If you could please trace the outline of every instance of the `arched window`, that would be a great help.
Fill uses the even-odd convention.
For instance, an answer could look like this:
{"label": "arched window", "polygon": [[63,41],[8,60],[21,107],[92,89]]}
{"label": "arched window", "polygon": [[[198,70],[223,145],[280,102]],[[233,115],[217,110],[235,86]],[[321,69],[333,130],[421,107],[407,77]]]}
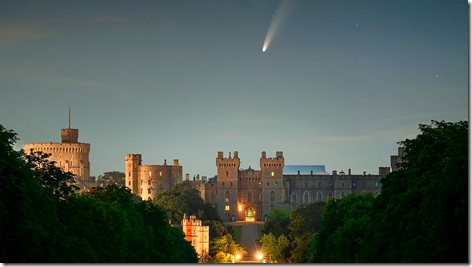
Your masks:
{"label": "arched window", "polygon": [[303,195],[303,204],[305,204],[309,203],[309,194],[306,190]]}
{"label": "arched window", "polygon": [[152,189],[148,188],[148,194],[151,194],[151,190]]}
{"label": "arched window", "polygon": [[317,200],[319,201],[323,201],[323,195],[321,191],[318,193],[318,197]]}
{"label": "arched window", "polygon": [[362,190],[361,195],[364,195],[365,193],[365,191],[363,191]]}
{"label": "arched window", "polygon": [[251,203],[252,201],[252,192],[249,192],[248,195],[248,202]]}
{"label": "arched window", "polygon": [[226,191],[225,196],[225,202],[229,202],[230,200],[230,195],[229,191]]}
{"label": "arched window", "polygon": [[376,192],[375,190],[374,195],[376,198],[379,194],[379,192],[377,191]]}
{"label": "arched window", "polygon": [[275,202],[275,193],[276,192],[272,191],[270,193],[270,202]]}
{"label": "arched window", "polygon": [[328,194],[328,196],[327,200],[331,199],[332,197],[333,199],[333,194],[331,190]]}
{"label": "arched window", "polygon": [[149,178],[148,183],[148,185],[151,185],[151,180]]}
{"label": "arched window", "polygon": [[296,201],[296,194],[294,190],[291,194],[291,203],[295,203]]}
{"label": "arched window", "polygon": [[211,202],[214,202],[215,198],[215,196],[214,192],[211,192],[211,197],[210,195]]}
{"label": "arched window", "polygon": [[342,198],[346,196],[346,195],[344,191],[341,191],[341,193],[340,197]]}

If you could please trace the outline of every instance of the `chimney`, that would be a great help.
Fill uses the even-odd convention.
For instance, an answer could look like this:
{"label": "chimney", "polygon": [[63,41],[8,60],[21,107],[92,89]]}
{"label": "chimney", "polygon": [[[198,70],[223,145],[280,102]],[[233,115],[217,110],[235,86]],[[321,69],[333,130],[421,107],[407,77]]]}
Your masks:
{"label": "chimney", "polygon": [[277,151],[276,154],[277,159],[278,158],[282,158],[283,156],[283,151]]}
{"label": "chimney", "polygon": [[188,181],[189,181],[189,173],[186,173],[185,176],[185,180]]}
{"label": "chimney", "polygon": [[335,170],[333,170],[332,173],[332,175],[337,175],[337,171]]}
{"label": "chimney", "polygon": [[222,151],[218,151],[218,157],[216,158],[223,158],[223,152]]}
{"label": "chimney", "polygon": [[231,152],[229,152],[229,157],[227,158],[231,159]]}
{"label": "chimney", "polygon": [[300,175],[300,170],[298,170],[298,175]]}
{"label": "chimney", "polygon": [[313,175],[313,170],[311,170],[311,175]]}
{"label": "chimney", "polygon": [[348,175],[351,175],[351,169],[348,169]]}
{"label": "chimney", "polygon": [[262,159],[266,159],[266,152],[264,151],[262,151],[262,156],[261,157]]}
{"label": "chimney", "polygon": [[179,160],[178,159],[174,159],[173,164],[175,166],[179,166]]}
{"label": "chimney", "polygon": [[164,165],[167,165],[166,160],[165,158],[164,163]]}
{"label": "chimney", "polygon": [[364,177],[366,175],[366,171],[364,171],[363,173]]}
{"label": "chimney", "polygon": [[238,158],[238,151],[234,151],[234,158]]}

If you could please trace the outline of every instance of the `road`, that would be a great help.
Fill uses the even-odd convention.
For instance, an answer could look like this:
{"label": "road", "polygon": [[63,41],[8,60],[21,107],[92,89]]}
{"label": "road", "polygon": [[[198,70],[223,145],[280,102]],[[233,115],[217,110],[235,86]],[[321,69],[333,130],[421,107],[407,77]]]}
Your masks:
{"label": "road", "polygon": [[255,263],[256,257],[256,251],[260,250],[259,238],[258,231],[258,226],[265,223],[258,221],[249,222],[243,221],[238,221],[234,222],[224,223],[227,225],[241,225],[241,241],[240,245],[248,252],[246,256],[242,258],[240,262],[249,263]]}

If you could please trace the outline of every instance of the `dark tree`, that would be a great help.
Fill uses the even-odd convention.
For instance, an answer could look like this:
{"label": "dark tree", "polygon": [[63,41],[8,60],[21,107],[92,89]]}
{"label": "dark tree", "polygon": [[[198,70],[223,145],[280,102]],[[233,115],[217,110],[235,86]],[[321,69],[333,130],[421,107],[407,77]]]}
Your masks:
{"label": "dark tree", "polygon": [[372,212],[374,220],[372,231],[368,232],[365,243],[362,247],[357,258],[357,262],[394,262],[425,263],[436,262],[443,263],[468,262],[468,153],[468,122],[451,123],[432,121],[432,125],[420,125],[421,133],[414,139],[408,139],[400,143],[405,149],[404,163],[400,166],[401,170],[392,173],[382,180],[382,192],[377,198],[372,208]]}
{"label": "dark tree", "polygon": [[124,187],[125,185],[125,173],[116,171],[112,171],[110,172],[106,172],[102,175],[97,176],[97,185],[101,187],[105,187],[112,184],[119,185],[117,186]]}

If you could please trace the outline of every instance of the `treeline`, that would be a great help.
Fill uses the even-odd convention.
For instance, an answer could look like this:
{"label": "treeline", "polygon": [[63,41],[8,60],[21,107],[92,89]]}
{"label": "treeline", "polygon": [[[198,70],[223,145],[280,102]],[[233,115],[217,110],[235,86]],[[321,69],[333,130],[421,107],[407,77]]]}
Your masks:
{"label": "treeline", "polygon": [[236,254],[245,255],[246,251],[235,242],[234,232],[232,227],[223,224],[221,219],[218,214],[217,209],[208,203],[204,203],[199,191],[193,188],[189,182],[181,182],[169,190],[166,190],[159,194],[153,199],[153,203],[162,208],[168,219],[174,224],[181,224],[183,216],[183,214],[192,215],[196,215],[197,219],[202,220],[202,225],[209,226],[209,251],[208,255],[200,255],[200,262],[205,263],[225,263],[235,259]]}
{"label": "treeline", "polygon": [[94,189],[84,194],[77,194],[73,185],[73,175],[54,166],[54,162],[49,162],[47,154],[38,153],[28,154],[12,149],[18,139],[16,134],[0,125],[0,237],[0,262],[13,263],[51,263],[56,262],[67,263],[91,262],[95,263],[182,262],[197,262],[198,258],[194,249],[189,242],[185,240],[181,230],[171,227],[166,220],[166,216],[159,207],[150,202],[134,203],[129,189],[114,185],[99,189]]}
{"label": "treeline", "polygon": [[352,194],[341,199],[332,199],[326,204],[317,202],[302,206],[291,213],[277,210],[269,218],[263,230],[266,234],[261,240],[264,250],[277,262],[328,263],[467,263],[468,261],[468,122],[451,123],[432,121],[432,125],[420,125],[421,133],[414,139],[408,139],[400,143],[405,149],[404,162],[399,166],[400,170],[391,173],[381,180],[382,192],[376,199],[372,194],[358,195]]}

